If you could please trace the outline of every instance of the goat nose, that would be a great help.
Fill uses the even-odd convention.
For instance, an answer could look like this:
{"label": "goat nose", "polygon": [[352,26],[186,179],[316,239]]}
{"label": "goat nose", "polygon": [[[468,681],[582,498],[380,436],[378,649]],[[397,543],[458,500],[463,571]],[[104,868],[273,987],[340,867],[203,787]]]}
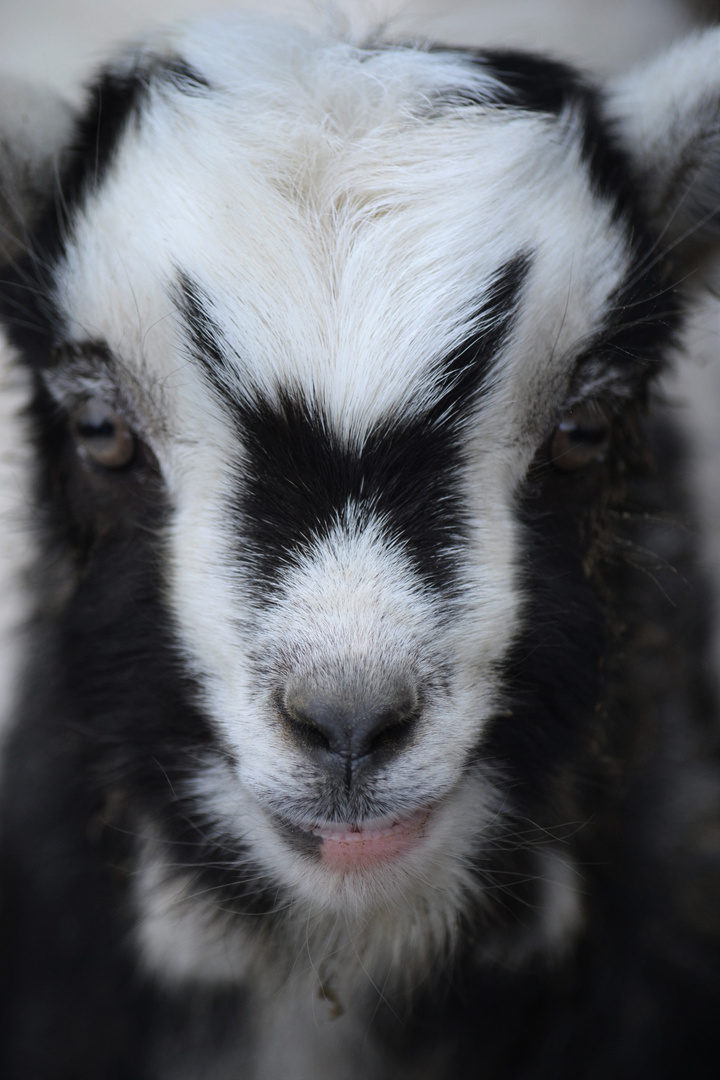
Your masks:
{"label": "goat nose", "polygon": [[332,769],[340,763],[351,771],[354,766],[369,761],[379,764],[401,748],[410,736],[419,716],[418,696],[403,689],[384,694],[347,693],[340,691],[326,693],[295,689],[284,694],[277,705],[284,723],[296,743],[312,756],[326,759],[326,765]]}

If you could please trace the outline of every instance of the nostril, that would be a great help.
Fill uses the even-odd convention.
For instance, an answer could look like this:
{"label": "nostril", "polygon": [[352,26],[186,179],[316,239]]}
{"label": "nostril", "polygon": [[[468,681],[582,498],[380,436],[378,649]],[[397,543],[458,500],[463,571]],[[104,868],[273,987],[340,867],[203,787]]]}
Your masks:
{"label": "nostril", "polygon": [[287,718],[296,740],[306,748],[332,752],[332,745],[330,739],[311,717],[307,717],[300,710],[287,713]]}
{"label": "nostril", "polygon": [[319,725],[294,702],[278,691],[273,698],[275,706],[286,729],[290,732],[297,743],[307,750],[316,750],[331,752],[330,740]]}
{"label": "nostril", "polygon": [[332,692],[319,693],[315,690],[301,690],[296,687],[292,691],[276,693],[274,701],[279,715],[286,729],[300,748],[311,754],[319,752],[346,761],[372,758],[376,763],[390,755],[400,751],[409,739],[420,716],[419,695],[406,692],[389,694],[382,698],[377,694],[348,693],[339,687]]}
{"label": "nostril", "polygon": [[386,753],[399,751],[409,739],[413,732],[420,713],[419,707],[408,705],[393,710],[389,710],[380,717],[374,730],[370,731],[366,753],[373,754]]}

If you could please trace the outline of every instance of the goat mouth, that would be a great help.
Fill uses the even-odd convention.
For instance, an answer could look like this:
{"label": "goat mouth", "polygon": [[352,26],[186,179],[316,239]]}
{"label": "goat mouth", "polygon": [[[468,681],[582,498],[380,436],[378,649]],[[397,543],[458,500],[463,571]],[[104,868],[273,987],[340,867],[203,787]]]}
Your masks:
{"label": "goat mouth", "polygon": [[433,809],[425,807],[405,817],[390,819],[374,819],[355,824],[345,823],[330,823],[305,827],[305,832],[320,842],[319,853],[320,862],[329,868],[342,871],[361,870],[401,858],[415,847],[423,839]]}

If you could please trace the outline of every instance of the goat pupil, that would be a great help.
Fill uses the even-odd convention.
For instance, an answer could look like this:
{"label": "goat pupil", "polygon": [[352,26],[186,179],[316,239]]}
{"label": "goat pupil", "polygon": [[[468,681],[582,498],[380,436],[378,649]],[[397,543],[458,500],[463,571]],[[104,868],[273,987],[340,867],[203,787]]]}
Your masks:
{"label": "goat pupil", "polygon": [[603,444],[607,438],[607,428],[603,427],[595,428],[571,425],[561,425],[562,429],[567,432],[568,437],[570,441],[581,445],[594,447]]}
{"label": "goat pupil", "polygon": [[611,416],[607,407],[598,402],[589,402],[577,406],[561,421],[555,431],[551,446],[551,459],[554,465],[564,471],[575,471],[602,459],[609,447],[611,428]]}
{"label": "goat pupil", "polygon": [[84,438],[103,438],[108,439],[113,437],[115,433],[115,425],[110,421],[106,419],[98,423],[94,423],[90,421],[78,423],[77,428],[78,433]]}
{"label": "goat pupil", "polygon": [[117,469],[129,464],[135,454],[135,439],[122,417],[101,400],[90,400],[76,407],[72,415],[75,437],[83,453],[97,464],[109,469]]}

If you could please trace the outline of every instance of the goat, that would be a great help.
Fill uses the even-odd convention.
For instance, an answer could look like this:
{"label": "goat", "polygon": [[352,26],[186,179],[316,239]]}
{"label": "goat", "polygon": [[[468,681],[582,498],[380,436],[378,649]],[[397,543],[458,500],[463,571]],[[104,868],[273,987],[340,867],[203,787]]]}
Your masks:
{"label": "goat", "polygon": [[714,685],[706,664],[708,590],[683,521],[682,443],[654,388],[677,345],[701,262],[717,250],[720,197],[720,33],[695,36],[645,68],[601,87],[559,62],[530,54],[331,40],[262,20],[239,16],[165,31],[122,53],[98,76],[62,144],[59,170],[37,153],[35,198],[11,200],[17,244],[0,286],[3,346],[30,387],[26,421],[34,457],[35,607],[23,640],[26,659],[5,743],[2,791],[2,1076],[13,1080],[318,1079],[636,1080],[717,1077],[718,936],[712,859],[702,856],[715,824]]}

